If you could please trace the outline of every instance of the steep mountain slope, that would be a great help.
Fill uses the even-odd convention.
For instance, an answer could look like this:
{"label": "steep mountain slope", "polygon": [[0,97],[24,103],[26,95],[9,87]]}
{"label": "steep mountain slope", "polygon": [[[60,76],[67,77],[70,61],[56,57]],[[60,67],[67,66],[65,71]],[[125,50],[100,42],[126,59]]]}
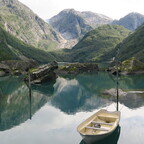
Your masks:
{"label": "steep mountain slope", "polygon": [[76,61],[83,62],[94,61],[98,62],[104,60],[101,58],[105,57],[105,53],[106,54],[110,51],[115,48],[116,45],[123,41],[123,39],[127,37],[130,33],[130,31],[121,26],[115,25],[103,25],[105,26],[101,26],[87,33],[77,45],[70,50],[65,50],[57,51],[57,55],[54,56],[59,56],[59,59],[60,57],[62,61]]}
{"label": "steep mountain slope", "polygon": [[89,31],[93,29],[93,28],[103,24],[107,24],[112,22],[112,19],[109,18],[103,15],[90,12],[82,12],[76,11],[73,9],[66,9],[62,11],[57,15],[53,17],[49,20],[49,24],[57,31],[61,33],[61,34],[65,39],[70,41],[71,40],[75,40],[75,42],[74,44],[81,38]]}
{"label": "steep mountain slope", "polygon": [[6,31],[11,33],[11,34],[15,36],[21,40],[29,44],[44,50],[54,49],[60,45],[63,41],[63,38],[56,32],[45,22],[35,14],[27,7],[21,3],[17,0],[0,0],[0,23]]}
{"label": "steep mountain slope", "polygon": [[26,44],[22,41],[18,39],[11,35],[0,27],[0,61],[7,60],[24,60],[24,61],[28,59],[29,58],[36,60],[38,62],[44,63],[45,62],[49,62],[55,59],[51,54],[35,48]]}
{"label": "steep mountain slope", "polygon": [[144,15],[137,13],[133,13],[135,12],[131,13],[127,15],[119,20],[113,21],[112,25],[113,24],[115,24],[123,26],[128,29],[133,31],[144,23]]}
{"label": "steep mountain slope", "polygon": [[116,45],[118,44],[125,38],[129,35],[130,31],[120,26],[112,25],[114,26],[109,25],[106,25],[99,27],[94,30],[93,30],[86,34],[82,40],[73,48],[73,50],[75,53],[73,60],[77,59],[79,61],[101,61],[102,56],[103,56],[109,51],[115,48]]}
{"label": "steep mountain slope", "polygon": [[136,57],[135,58],[144,62],[144,25],[142,25],[142,26],[135,31],[135,32],[130,35],[121,43],[109,54],[109,57],[115,56],[117,49],[119,49],[119,60],[123,61],[124,60],[128,59],[132,57]]}

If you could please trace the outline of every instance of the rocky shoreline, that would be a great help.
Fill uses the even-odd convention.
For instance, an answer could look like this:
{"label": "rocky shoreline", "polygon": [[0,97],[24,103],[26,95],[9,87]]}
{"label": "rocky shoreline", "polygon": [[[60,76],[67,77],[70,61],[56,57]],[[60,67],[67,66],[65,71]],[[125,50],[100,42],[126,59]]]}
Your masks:
{"label": "rocky shoreline", "polygon": [[[100,71],[104,71],[100,69],[97,63],[71,63],[59,66],[58,63],[59,62],[54,61],[48,64],[44,64],[39,66],[34,60],[30,60],[30,59],[26,61],[18,60],[4,61],[0,62],[0,76],[11,75],[27,75],[27,78],[24,80],[28,81],[28,74],[30,74],[32,82],[37,84],[52,80],[56,80],[57,77],[69,74],[91,73],[94,73]],[[144,73],[144,64],[133,58],[129,59],[131,60],[127,60],[123,62],[122,62],[118,68],[119,74],[125,75],[130,74],[140,74]],[[109,72],[113,74],[116,74],[116,68],[114,67],[110,67],[106,70]]]}
{"label": "rocky shoreline", "polygon": [[[55,61],[51,62],[53,63],[45,64],[34,69],[32,69],[29,71],[30,77],[30,81],[35,84],[40,84],[45,82],[48,81],[56,80],[57,76],[55,72],[53,71],[56,69],[58,69],[58,63]],[[28,81],[28,77],[24,80]]]}
{"label": "rocky shoreline", "polygon": [[[118,71],[120,75],[124,75],[139,74],[144,74],[144,63],[138,60],[134,57],[131,58],[126,60],[122,62],[119,62],[118,65]],[[116,66],[111,66],[113,67],[110,67],[106,70],[109,72],[115,75],[117,73],[117,69]]]}
{"label": "rocky shoreline", "polygon": [[0,76],[11,75],[17,75],[26,74],[28,71],[30,69],[37,66],[38,65],[36,61],[30,59],[25,61],[21,60],[13,60],[1,61],[0,64]]}
{"label": "rocky shoreline", "polygon": [[58,62],[54,61],[48,64],[44,64],[39,66],[38,65],[35,61],[31,60],[27,61],[15,60],[11,60],[13,61],[2,61],[0,64],[0,76],[11,75],[26,75],[25,81],[28,81],[28,75],[30,75],[31,82],[37,84],[39,84],[47,81],[56,80],[57,77],[62,75],[69,74],[89,73],[91,73],[99,71],[99,69],[98,64],[94,63],[75,63],[67,64],[62,66],[58,66]]}

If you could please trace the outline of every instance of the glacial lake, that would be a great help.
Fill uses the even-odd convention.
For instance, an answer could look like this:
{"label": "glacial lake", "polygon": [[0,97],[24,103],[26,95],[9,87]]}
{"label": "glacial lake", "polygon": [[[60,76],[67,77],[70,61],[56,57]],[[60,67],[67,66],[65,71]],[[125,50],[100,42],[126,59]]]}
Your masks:
{"label": "glacial lake", "polygon": [[[29,91],[27,85],[23,82],[22,77],[10,76],[4,77],[0,77],[0,144],[85,144],[76,129],[79,124],[91,115],[103,108],[112,111],[116,110],[116,99],[113,97],[106,96],[102,94],[105,89],[110,89],[116,87],[115,76],[109,74],[105,72],[100,72],[95,74],[85,74],[66,76],[62,77],[58,77],[56,81],[51,83],[47,83],[40,85],[32,85],[32,95],[33,96],[29,97]],[[95,144],[144,144],[144,94],[134,94],[126,97],[120,97],[119,102],[119,108],[121,112],[121,118],[119,126],[114,134],[100,142],[96,142]],[[120,80],[120,88],[125,91],[134,90],[144,90],[144,75],[131,75],[129,76],[121,76],[119,82]]]}

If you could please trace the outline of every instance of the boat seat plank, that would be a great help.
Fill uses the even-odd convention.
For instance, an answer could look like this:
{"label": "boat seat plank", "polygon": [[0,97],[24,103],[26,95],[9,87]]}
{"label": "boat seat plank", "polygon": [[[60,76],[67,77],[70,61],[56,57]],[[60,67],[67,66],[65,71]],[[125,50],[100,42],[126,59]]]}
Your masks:
{"label": "boat seat plank", "polygon": [[93,121],[90,123],[96,124],[100,124],[109,125],[113,125],[113,123],[100,122]]}
{"label": "boat seat plank", "polygon": [[108,129],[100,128],[98,128],[86,126],[85,128],[96,130],[105,131],[110,131]]}

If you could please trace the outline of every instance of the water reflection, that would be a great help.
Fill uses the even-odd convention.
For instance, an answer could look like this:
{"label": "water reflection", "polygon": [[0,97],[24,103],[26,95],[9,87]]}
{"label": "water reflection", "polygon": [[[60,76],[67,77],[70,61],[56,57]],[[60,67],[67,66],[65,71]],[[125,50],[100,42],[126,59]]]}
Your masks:
{"label": "water reflection", "polygon": [[144,94],[128,94],[125,98],[121,98],[120,101],[121,103],[128,107],[132,109],[136,109],[141,107],[144,106]]}
{"label": "water reflection", "polygon": [[144,90],[144,85],[143,80],[144,82],[144,75],[142,74],[140,75],[129,75],[121,76],[120,79],[120,87],[125,90]]}
{"label": "water reflection", "polygon": [[[74,114],[81,111],[85,112],[88,111],[93,111],[94,109],[98,109],[109,105],[115,101],[113,98],[107,97],[102,96],[103,90],[108,89],[115,87],[115,83],[114,79],[115,77],[106,73],[98,73],[96,74],[83,74],[75,76],[62,78],[63,77],[59,77],[56,81],[56,83],[47,83],[40,85],[32,85],[32,95],[30,98],[29,95],[28,88],[24,82],[23,82],[21,77],[1,77],[0,80],[1,91],[0,92],[0,131],[4,130],[9,129],[14,126],[18,125],[23,122],[30,118],[44,105],[49,101],[50,101],[52,105],[64,112],[68,114]],[[140,90],[144,89],[144,75],[135,76],[120,76],[120,88],[127,90]],[[119,102],[132,109],[135,109],[144,106],[144,94],[132,94],[125,97],[121,97]]]}
{"label": "water reflection", "polygon": [[4,77],[0,77],[0,95],[3,96],[8,95],[12,93],[18,89],[22,84],[23,83],[22,78],[23,77],[14,77],[10,76],[6,76]]}
{"label": "water reflection", "polygon": [[[104,139],[101,140],[94,143],[92,144],[117,144],[120,134],[121,127],[119,125],[114,132],[110,135]],[[89,144],[87,143],[82,140],[80,143],[81,144]]]}
{"label": "water reflection", "polygon": [[[73,114],[80,111],[89,111],[109,105],[113,102],[116,101],[116,97],[111,97],[103,96],[102,93],[105,89],[115,88],[116,86],[115,77],[107,73],[100,73],[96,74],[86,75],[84,74],[75,76],[74,78],[70,77],[65,78],[59,77],[54,85],[54,95],[51,101],[52,105],[60,109],[60,110],[69,114]],[[121,76],[120,79],[120,88],[124,90],[139,90],[139,89],[143,90],[144,88],[144,82],[143,84],[144,79],[144,75],[141,75],[141,80],[139,81],[135,79],[139,79],[139,76],[134,75],[136,76]],[[120,103],[123,103],[124,105],[133,109],[140,107],[144,105],[144,95],[142,94],[130,94],[126,96],[128,97],[120,97]],[[140,89],[139,87],[140,84]]]}
{"label": "water reflection", "polygon": [[[88,111],[110,104],[110,101],[99,96],[98,93],[98,84],[93,87],[92,86],[90,90],[90,85],[93,85],[91,81],[90,83],[89,77],[85,76],[84,78],[83,77],[79,79],[66,79],[59,77],[56,82],[54,86],[55,92],[53,97],[51,101],[52,105],[58,107],[56,108],[62,109],[60,110],[69,114],[73,114],[79,111]],[[79,80],[81,80],[83,79],[83,83]],[[87,79],[84,79],[85,77]]]}
{"label": "water reflection", "polygon": [[49,99],[43,94],[36,92],[38,91],[33,90],[32,92],[32,96],[29,96],[29,90],[25,83],[23,81],[21,77],[3,77],[1,78],[0,79],[0,83],[1,89],[0,94],[1,92],[0,99],[0,131],[3,131],[11,128],[22,123],[30,118],[31,120],[32,115],[44,105]]}
{"label": "water reflection", "polygon": [[[103,90],[113,88],[115,87],[115,77],[111,76],[106,73],[99,73],[91,75],[83,74],[75,76],[69,77],[59,77],[56,81],[56,83],[49,83],[42,85],[36,85],[32,86],[32,95],[30,98],[29,95],[28,88],[20,77],[6,77],[0,78],[0,86],[2,90],[0,98],[0,138],[2,144],[18,143],[25,144],[25,143],[30,144],[34,143],[35,144],[43,143],[44,144],[50,143],[55,144],[59,143],[60,144],[85,144],[81,139],[80,135],[76,132],[76,128],[81,122],[101,108],[111,108],[111,110],[115,110],[114,104],[114,100],[109,97],[102,96]],[[143,128],[144,124],[144,118],[143,114],[144,108],[144,96],[141,94],[137,95],[129,95],[126,97],[121,97],[120,99],[121,119],[120,123],[121,127],[121,133],[119,138],[118,134],[120,131],[116,133],[108,138],[94,144],[112,144],[112,140],[114,140],[113,144],[119,143],[120,144],[129,143],[133,144],[137,143],[141,144],[144,140],[143,136],[144,130]],[[144,90],[144,75],[138,76],[120,76],[120,88],[124,90]],[[28,119],[32,117],[31,121]]]}
{"label": "water reflection", "polygon": [[44,94],[44,95],[49,97],[53,95],[54,91],[54,87],[53,86],[55,83],[55,81],[51,81],[53,82],[47,82],[43,84],[35,85],[37,84],[32,84],[31,86],[32,90],[42,94]]}

